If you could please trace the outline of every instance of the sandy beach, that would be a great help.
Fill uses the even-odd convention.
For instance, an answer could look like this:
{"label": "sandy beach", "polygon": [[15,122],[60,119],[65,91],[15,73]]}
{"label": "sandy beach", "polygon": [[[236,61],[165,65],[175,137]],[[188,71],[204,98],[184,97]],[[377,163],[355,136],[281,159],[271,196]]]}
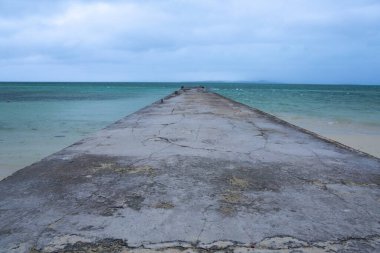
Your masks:
{"label": "sandy beach", "polygon": [[328,122],[324,119],[317,119],[313,117],[305,117],[284,115],[282,118],[281,114],[279,117],[291,123],[316,133],[322,136],[332,140],[336,141],[353,148],[369,154],[379,158],[380,156],[380,127],[371,127],[363,125],[344,124],[340,124]]}
{"label": "sandy beach", "polygon": [[333,140],[335,140],[341,143],[359,150],[367,153],[376,157],[380,158],[380,135],[375,135],[355,134],[357,135],[349,134],[345,134],[347,135],[342,134],[340,135],[336,134],[332,135],[326,134],[325,136]]}

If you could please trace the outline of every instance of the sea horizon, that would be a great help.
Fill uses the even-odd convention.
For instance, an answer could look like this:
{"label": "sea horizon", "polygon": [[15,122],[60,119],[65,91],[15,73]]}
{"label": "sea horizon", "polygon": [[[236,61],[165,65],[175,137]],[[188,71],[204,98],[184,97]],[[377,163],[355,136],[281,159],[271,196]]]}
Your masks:
{"label": "sea horizon", "polygon": [[15,83],[13,84],[22,83],[26,83],[31,84],[35,83],[44,84],[51,84],[70,83],[74,84],[76,83],[80,84],[85,83],[104,83],[127,84],[142,84],[146,83],[157,84],[193,84],[195,85],[204,83],[215,84],[229,84],[227,83],[236,84],[242,84],[265,85],[310,85],[333,86],[380,86],[380,83],[331,83],[295,82],[290,82],[264,81],[266,80],[258,81],[238,81],[240,80],[232,81],[227,81],[219,80],[221,81],[205,80],[199,80],[195,81],[0,81],[0,84],[9,83]]}

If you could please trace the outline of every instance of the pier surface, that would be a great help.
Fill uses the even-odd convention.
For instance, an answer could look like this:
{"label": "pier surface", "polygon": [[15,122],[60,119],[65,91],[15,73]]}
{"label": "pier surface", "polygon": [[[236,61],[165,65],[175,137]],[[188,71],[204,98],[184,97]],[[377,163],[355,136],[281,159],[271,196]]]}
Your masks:
{"label": "pier surface", "polygon": [[0,182],[0,252],[149,252],[153,251],[176,252],[293,252],[380,252],[380,160],[319,137],[262,112],[198,88],[180,91],[119,121],[83,140],[67,148],[21,170]]}

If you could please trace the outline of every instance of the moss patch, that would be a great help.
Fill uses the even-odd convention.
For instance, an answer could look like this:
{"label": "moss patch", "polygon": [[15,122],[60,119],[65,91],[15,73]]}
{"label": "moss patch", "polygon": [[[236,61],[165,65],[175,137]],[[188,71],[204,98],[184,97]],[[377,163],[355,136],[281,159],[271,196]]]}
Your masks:
{"label": "moss patch", "polygon": [[161,202],[157,203],[154,207],[156,208],[163,209],[170,209],[174,208],[174,205],[170,202]]}
{"label": "moss patch", "polygon": [[244,189],[248,187],[249,186],[249,182],[247,180],[235,177],[234,175],[230,180],[229,178],[229,183],[233,186]]}

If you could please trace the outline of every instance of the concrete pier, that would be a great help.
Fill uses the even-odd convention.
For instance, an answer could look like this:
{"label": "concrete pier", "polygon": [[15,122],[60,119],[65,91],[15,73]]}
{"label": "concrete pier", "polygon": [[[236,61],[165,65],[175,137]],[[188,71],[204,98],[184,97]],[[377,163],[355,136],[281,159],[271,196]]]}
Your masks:
{"label": "concrete pier", "polygon": [[0,182],[0,252],[217,252],[380,252],[380,163],[378,159],[325,139],[259,111],[198,88],[180,91],[119,121],[83,140],[65,149],[23,169]]}

